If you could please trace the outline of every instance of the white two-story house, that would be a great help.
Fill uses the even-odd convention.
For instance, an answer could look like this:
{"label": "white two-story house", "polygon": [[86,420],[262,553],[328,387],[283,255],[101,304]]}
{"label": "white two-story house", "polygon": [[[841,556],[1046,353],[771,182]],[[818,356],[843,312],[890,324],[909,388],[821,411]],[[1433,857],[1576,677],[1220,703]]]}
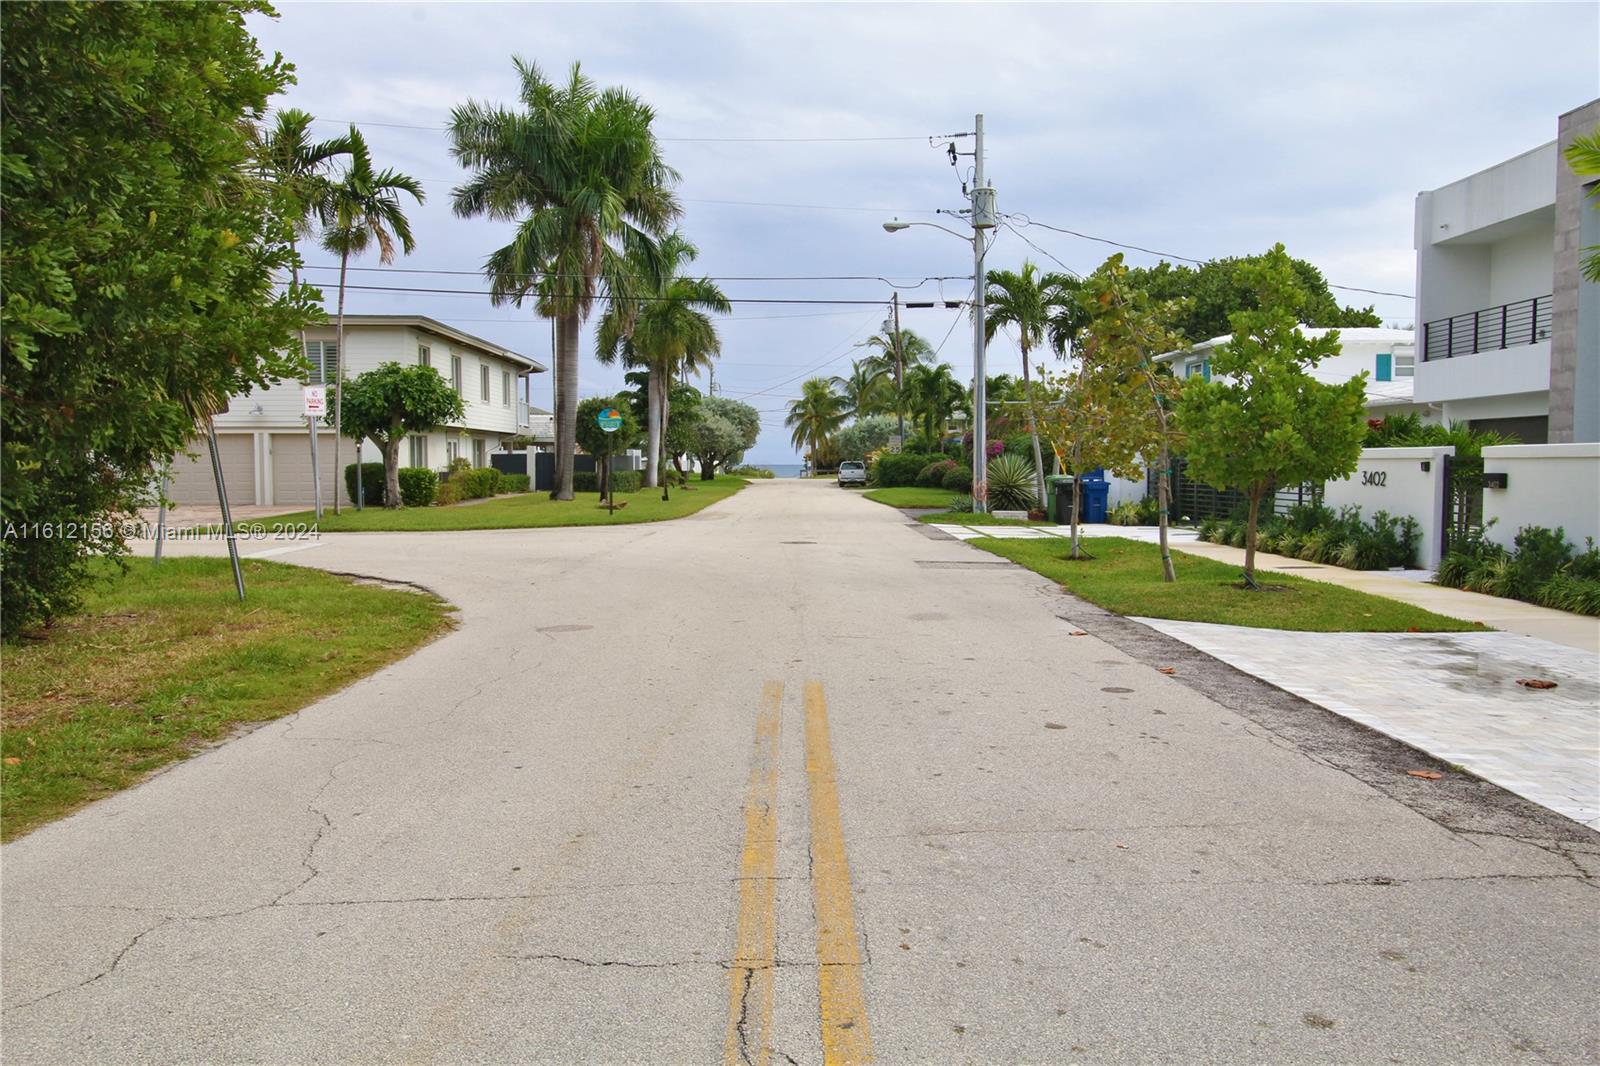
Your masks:
{"label": "white two-story house", "polygon": [[[1346,327],[1338,330],[1341,348],[1338,354],[1322,360],[1311,373],[1316,380],[1340,384],[1366,371],[1366,408],[1369,419],[1415,411],[1427,416],[1427,409],[1416,402],[1413,396],[1413,377],[1416,365],[1416,344],[1414,331],[1371,327]],[[1157,357],[1157,361],[1169,364],[1179,378],[1211,376],[1211,355],[1216,348],[1231,341],[1231,335],[1224,335],[1206,341],[1187,350],[1171,352]],[[1331,331],[1326,327],[1302,327],[1300,332],[1309,337],[1321,337]]]}
{"label": "white two-story house", "polygon": [[[514,436],[529,434],[533,417],[527,402],[527,377],[547,369],[537,361],[433,319],[414,315],[345,315],[345,380],[350,380],[386,362],[432,366],[463,397],[465,413],[461,423],[413,436],[402,451],[401,464],[443,470],[459,456],[476,467],[490,465],[489,456]],[[306,355],[311,368],[308,379],[287,381],[232,398],[227,411],[215,418],[221,462],[232,505],[309,506],[314,500],[309,429],[303,412],[303,385],[326,384],[328,410],[332,412],[337,353],[337,331],[331,323],[306,330]],[[190,447],[195,457],[180,456],[174,461],[168,495],[176,503],[213,504],[217,494],[203,438]],[[335,490],[348,503],[343,474],[335,468],[333,429],[319,424],[318,449],[323,503],[331,504]],[[356,443],[347,438],[340,442],[339,467],[357,461]],[[362,461],[381,461],[381,456],[370,442],[363,442]]]}

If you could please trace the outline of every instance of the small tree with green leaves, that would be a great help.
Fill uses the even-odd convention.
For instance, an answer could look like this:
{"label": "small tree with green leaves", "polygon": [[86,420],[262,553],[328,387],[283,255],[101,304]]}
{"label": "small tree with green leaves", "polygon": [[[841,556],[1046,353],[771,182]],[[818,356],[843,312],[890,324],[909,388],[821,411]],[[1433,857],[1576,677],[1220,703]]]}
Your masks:
{"label": "small tree with green leaves", "polygon": [[1037,431],[1048,440],[1065,470],[1074,476],[1071,513],[1071,558],[1080,558],[1079,516],[1081,509],[1081,477],[1091,470],[1104,468],[1124,477],[1137,476],[1139,435],[1133,431],[1138,418],[1136,394],[1106,369],[1087,360],[1076,370],[1053,373],[1041,367],[1039,380],[1030,387],[1030,405]]}
{"label": "small tree with green leaves", "polygon": [[370,439],[383,455],[385,478],[384,506],[396,509],[402,505],[398,473],[401,442],[410,434],[427,432],[464,418],[463,400],[435,369],[429,367],[388,362],[355,378],[345,388],[342,431],[355,440]]}
{"label": "small tree with green leaves", "polygon": [[[611,499],[611,467],[613,458],[630,448],[638,446],[643,436],[640,423],[634,413],[629,394],[623,393],[613,397],[590,398],[577,404],[575,434],[578,445],[596,460],[596,486],[609,506]],[[600,425],[599,416],[609,409],[614,409],[621,417],[621,427],[608,432]]]}
{"label": "small tree with green leaves", "polygon": [[749,404],[713,395],[702,400],[699,418],[693,430],[695,445],[693,449],[701,464],[701,480],[712,480],[717,465],[730,466],[747,450],[755,444],[761,429],[759,412]]}
{"label": "small tree with green leaves", "polygon": [[1232,314],[1233,338],[1213,353],[1213,380],[1189,378],[1177,411],[1178,426],[1187,436],[1188,469],[1196,478],[1215,487],[1240,490],[1248,499],[1245,583],[1254,588],[1256,541],[1260,504],[1277,486],[1345,477],[1356,468],[1365,435],[1365,372],[1340,385],[1317,381],[1310,373],[1321,360],[1340,351],[1337,331],[1313,338],[1300,331],[1299,314],[1307,298],[1282,244],[1256,262],[1244,268],[1257,296],[1257,308]]}

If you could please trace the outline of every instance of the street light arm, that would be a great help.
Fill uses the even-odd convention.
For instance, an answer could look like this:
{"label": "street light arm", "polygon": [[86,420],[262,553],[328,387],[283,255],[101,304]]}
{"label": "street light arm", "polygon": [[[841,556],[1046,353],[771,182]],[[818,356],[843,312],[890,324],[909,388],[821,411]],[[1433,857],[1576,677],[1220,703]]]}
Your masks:
{"label": "street light arm", "polygon": [[923,226],[940,230],[953,236],[965,243],[970,244],[972,240],[971,234],[965,235],[956,231],[935,223],[920,221],[903,221],[896,219],[889,222],[883,223],[883,228],[888,232],[893,233],[914,226]]}

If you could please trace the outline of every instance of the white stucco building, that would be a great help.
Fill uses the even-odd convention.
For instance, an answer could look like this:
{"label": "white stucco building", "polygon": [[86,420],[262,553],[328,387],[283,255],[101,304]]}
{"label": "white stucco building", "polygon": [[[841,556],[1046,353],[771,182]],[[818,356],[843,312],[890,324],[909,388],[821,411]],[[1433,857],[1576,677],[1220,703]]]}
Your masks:
{"label": "white stucco building", "polygon": [[1582,281],[1577,268],[1580,247],[1598,242],[1595,212],[1586,204],[1583,183],[1566,164],[1562,150],[1576,135],[1591,132],[1600,122],[1600,100],[1560,117],[1557,139],[1442,187],[1417,194],[1415,217],[1417,316],[1421,339],[1415,378],[1415,399],[1436,406],[1441,420],[1505,433],[1525,444],[1600,440],[1600,301],[1591,282]]}
{"label": "white stucco building", "polygon": [[[1427,417],[1427,409],[1413,399],[1413,375],[1416,362],[1416,344],[1414,331],[1371,327],[1349,327],[1338,330],[1341,348],[1338,354],[1322,360],[1311,374],[1317,380],[1333,383],[1343,383],[1366,371],[1366,406],[1369,418],[1380,418],[1390,414],[1418,411]],[[1171,352],[1157,357],[1158,361],[1171,365],[1178,378],[1211,377],[1211,356],[1215,349],[1231,341],[1231,335],[1224,335],[1206,341],[1186,350]],[[1322,337],[1331,331],[1326,327],[1303,327],[1300,332],[1309,337]]]}
{"label": "white stucco building", "polygon": [[[489,456],[513,436],[530,433],[533,417],[527,402],[526,377],[547,369],[537,361],[423,315],[345,315],[345,376],[347,381],[386,362],[427,365],[438,371],[464,399],[465,415],[460,424],[412,437],[402,451],[401,464],[442,470],[458,456],[477,466],[490,466]],[[302,385],[333,383],[338,336],[332,323],[307,330],[306,353],[311,369],[308,379],[287,381],[232,398],[227,411],[215,418],[220,454],[231,504],[310,505],[313,501],[309,431],[302,410]],[[217,495],[203,438],[190,447],[196,458],[177,457],[168,493],[175,502],[213,503]],[[333,430],[324,426],[318,436],[323,501],[331,504],[336,490],[347,503],[343,474],[335,469]],[[356,461],[356,444],[348,438],[340,442],[339,467]],[[370,442],[364,443],[363,461],[382,459]],[[328,390],[329,411],[333,403],[331,386]]]}

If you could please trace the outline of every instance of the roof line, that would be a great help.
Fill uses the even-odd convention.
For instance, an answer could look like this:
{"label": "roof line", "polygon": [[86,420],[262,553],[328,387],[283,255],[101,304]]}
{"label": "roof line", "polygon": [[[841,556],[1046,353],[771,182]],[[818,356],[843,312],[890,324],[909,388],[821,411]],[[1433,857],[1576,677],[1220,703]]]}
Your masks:
{"label": "roof line", "polygon": [[[535,373],[548,371],[548,367],[537,360],[428,316],[412,314],[391,315],[387,314],[345,314],[344,319],[346,324],[373,325],[408,325],[417,327],[449,340],[453,340],[527,366]],[[328,326],[336,326],[336,319],[330,318]]]}

